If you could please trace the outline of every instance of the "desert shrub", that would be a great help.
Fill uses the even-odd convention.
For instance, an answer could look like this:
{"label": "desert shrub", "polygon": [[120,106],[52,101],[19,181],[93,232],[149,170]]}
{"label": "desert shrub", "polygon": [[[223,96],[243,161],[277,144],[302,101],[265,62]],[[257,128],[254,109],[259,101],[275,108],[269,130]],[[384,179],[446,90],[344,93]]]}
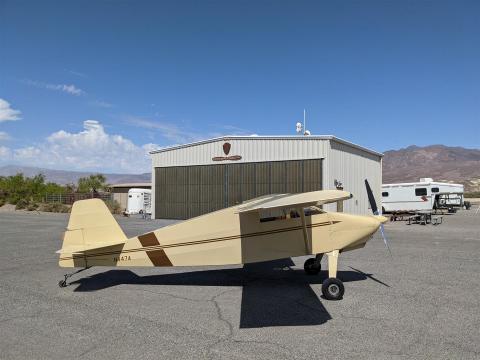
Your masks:
{"label": "desert shrub", "polygon": [[16,203],[15,210],[21,210],[27,208],[27,207],[29,204],[28,200],[24,199],[19,199]]}
{"label": "desert shrub", "polygon": [[480,198],[480,191],[476,192],[469,192],[468,194],[468,192],[464,194],[464,197],[467,198]]}
{"label": "desert shrub", "polygon": [[31,202],[27,205],[26,209],[29,211],[34,211],[38,209],[39,205],[39,204],[35,202]]}
{"label": "desert shrub", "polygon": [[120,204],[118,201],[114,200],[105,200],[105,203],[109,209],[111,213],[116,214],[120,214],[122,213],[122,209]]}
{"label": "desert shrub", "polygon": [[70,212],[70,207],[66,205],[59,203],[44,203],[39,206],[39,210],[41,211],[48,212],[62,213],[66,213]]}

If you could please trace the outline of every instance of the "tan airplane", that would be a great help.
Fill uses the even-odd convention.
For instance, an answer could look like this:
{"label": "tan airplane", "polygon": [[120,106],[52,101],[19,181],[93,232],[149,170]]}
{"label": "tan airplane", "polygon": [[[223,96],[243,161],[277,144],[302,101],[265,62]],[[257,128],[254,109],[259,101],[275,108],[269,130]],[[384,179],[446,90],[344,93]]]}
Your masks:
{"label": "tan airplane", "polygon": [[[197,217],[128,239],[101,199],[80,200],[74,203],[61,249],[59,263],[60,267],[82,267],[79,271],[65,275],[65,279],[59,282],[59,286],[66,287],[67,279],[74,274],[94,266],[148,267],[155,266],[195,266],[244,264],[307,255],[317,255],[305,261],[304,268],[308,274],[318,274],[321,269],[321,260],[324,253],[328,256],[328,278],[322,283],[322,292],[325,298],[333,300],[341,299],[344,293],[343,283],[336,278],[339,253],[362,248],[387,218],[378,215],[366,216],[352,215],[339,212],[325,212],[320,207],[325,204],[336,202],[343,208],[343,201],[353,197],[348,191],[327,190],[295,194],[268,195],[250,200],[238,205]],[[371,191],[367,183],[367,191],[375,213],[376,209]]]}

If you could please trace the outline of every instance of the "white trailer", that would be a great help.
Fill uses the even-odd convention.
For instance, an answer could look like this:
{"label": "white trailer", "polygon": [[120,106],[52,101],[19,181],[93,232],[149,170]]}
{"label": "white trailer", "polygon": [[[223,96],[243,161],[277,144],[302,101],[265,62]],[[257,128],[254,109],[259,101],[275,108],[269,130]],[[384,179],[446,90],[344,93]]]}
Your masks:
{"label": "white trailer", "polygon": [[463,206],[463,198],[464,188],[462,184],[456,184],[439,182],[435,182],[430,178],[421,178],[420,182],[412,183],[382,184],[382,209],[383,213],[409,212],[434,210],[441,209],[447,209],[452,211]]}
{"label": "white trailer", "polygon": [[129,215],[136,214],[151,214],[151,190],[147,189],[133,188],[128,191],[127,208],[125,213]]}

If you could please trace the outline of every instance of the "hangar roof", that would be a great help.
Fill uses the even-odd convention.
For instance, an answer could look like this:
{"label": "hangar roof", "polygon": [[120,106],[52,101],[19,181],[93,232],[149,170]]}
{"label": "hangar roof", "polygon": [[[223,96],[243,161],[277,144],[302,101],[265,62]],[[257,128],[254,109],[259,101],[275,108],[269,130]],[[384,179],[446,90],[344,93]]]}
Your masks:
{"label": "hangar roof", "polygon": [[156,150],[151,151],[150,154],[161,153],[194,146],[210,143],[218,141],[241,140],[247,139],[250,140],[297,140],[301,141],[322,140],[328,140],[333,141],[347,145],[377,156],[383,157],[383,153],[378,152],[356,144],[334,136],[332,135],[316,135],[304,136],[298,135],[276,136],[239,136],[235,135],[233,136],[224,136],[200,141],[179,145],[172,146]]}

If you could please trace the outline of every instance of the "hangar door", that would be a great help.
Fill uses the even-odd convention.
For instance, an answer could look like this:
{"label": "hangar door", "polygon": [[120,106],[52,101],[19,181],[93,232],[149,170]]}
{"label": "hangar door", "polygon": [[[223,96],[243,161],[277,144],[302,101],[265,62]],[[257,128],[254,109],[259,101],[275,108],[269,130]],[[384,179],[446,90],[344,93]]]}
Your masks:
{"label": "hangar door", "polygon": [[322,159],[316,159],[312,160],[299,160],[268,162],[227,164],[155,168],[155,217],[167,219],[186,219],[238,204],[246,200],[268,194],[279,193],[293,193],[322,190]]}

